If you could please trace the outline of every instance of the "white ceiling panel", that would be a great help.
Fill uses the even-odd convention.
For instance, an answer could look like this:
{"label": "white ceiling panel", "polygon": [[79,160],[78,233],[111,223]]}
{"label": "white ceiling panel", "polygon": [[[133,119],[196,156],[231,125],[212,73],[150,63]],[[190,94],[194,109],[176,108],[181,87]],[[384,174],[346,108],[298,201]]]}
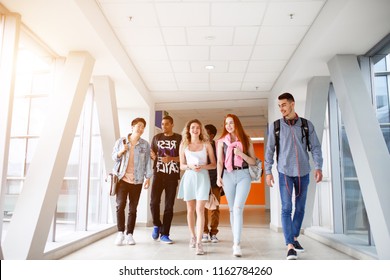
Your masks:
{"label": "white ceiling panel", "polygon": [[241,90],[244,91],[256,91],[263,92],[269,91],[272,89],[273,83],[261,83],[247,82],[243,82],[242,85]]}
{"label": "white ceiling panel", "polygon": [[249,62],[249,63],[247,71],[248,73],[259,72],[276,72],[280,73],[280,72],[285,66],[287,62],[287,60],[253,60]]}
{"label": "white ceiling panel", "polygon": [[231,45],[233,41],[233,33],[234,29],[231,27],[199,27],[201,28],[193,27],[187,28],[187,33],[188,43],[191,45]]}
{"label": "white ceiling panel", "polygon": [[[192,61],[191,64],[191,71],[194,72],[198,72],[217,73],[219,72],[226,73],[228,69],[228,62],[226,61]],[[212,66],[215,68],[211,70],[209,70],[205,68],[207,66]]]}
{"label": "white ceiling panel", "polygon": [[[188,83],[182,82],[178,82],[178,86],[179,90],[184,91],[192,92],[193,91],[208,91],[210,90],[210,86],[208,82],[201,83],[201,82]],[[194,98],[192,95],[191,98]]]}
{"label": "white ceiling panel", "polygon": [[253,47],[251,46],[212,46],[210,52],[210,59],[213,60],[249,60]]}
{"label": "white ceiling panel", "polygon": [[182,26],[209,26],[209,3],[158,3],[154,6],[156,6],[157,14],[160,25],[165,27],[169,26],[173,27]]}
{"label": "white ceiling panel", "polygon": [[241,2],[237,3],[212,3],[211,21],[211,25],[218,26],[253,26],[260,25],[265,11],[266,3],[264,2],[257,3],[249,2]]}
{"label": "white ceiling panel", "polygon": [[167,49],[169,56],[170,59],[175,60],[208,60],[209,58],[209,48],[205,46],[168,46]]}
{"label": "white ceiling panel", "polygon": [[210,82],[215,83],[222,83],[220,82],[229,83],[241,83],[243,80],[244,75],[241,73],[210,73]]}
{"label": "white ceiling panel", "polygon": [[210,90],[221,91],[232,91],[239,92],[241,89],[241,83],[224,82],[224,83],[217,82],[213,82],[211,83],[210,84]]}
{"label": "white ceiling panel", "polygon": [[186,32],[184,27],[163,27],[165,28],[161,28],[165,44],[168,45],[187,45],[187,41]]}
{"label": "white ceiling panel", "polygon": [[123,44],[131,46],[146,46],[150,45],[159,46],[163,46],[164,44],[163,38],[160,29],[156,27],[141,27],[139,28],[116,28],[115,31],[117,35],[123,43]]}
{"label": "white ceiling panel", "polygon": [[187,72],[191,72],[191,68],[190,63],[189,61],[172,61],[171,64],[174,71],[175,72],[180,73]]}
{"label": "white ceiling panel", "polygon": [[265,16],[264,18],[263,25],[286,26],[292,25],[301,26],[310,26],[319,12],[325,2],[321,0],[316,1],[316,0],[309,1],[296,1],[274,2],[270,2]]}
{"label": "white ceiling panel", "polygon": [[256,41],[259,31],[260,27],[254,27],[250,26],[252,27],[236,27],[235,29],[233,43],[235,45],[253,45]]}
{"label": "white ceiling panel", "polygon": [[257,60],[288,60],[296,48],[296,46],[294,45],[265,45],[267,46],[261,45],[263,46],[256,46],[254,49],[253,56],[252,54],[252,59]]}
{"label": "white ceiling panel", "polygon": [[279,72],[264,72],[260,73],[247,73],[244,78],[244,82],[249,82],[268,83],[273,83],[278,76],[279,74]]}
{"label": "white ceiling panel", "polygon": [[229,61],[229,72],[240,72],[245,73],[246,70],[248,65],[248,60],[244,61]]}
{"label": "white ceiling panel", "polygon": [[175,74],[176,78],[176,81],[179,83],[198,83],[196,82],[203,83],[208,83],[209,81],[209,74],[207,73],[177,73]]}
{"label": "white ceiling panel", "polygon": [[264,26],[260,28],[260,32],[256,44],[259,45],[298,45],[304,36],[308,29],[308,26]]}

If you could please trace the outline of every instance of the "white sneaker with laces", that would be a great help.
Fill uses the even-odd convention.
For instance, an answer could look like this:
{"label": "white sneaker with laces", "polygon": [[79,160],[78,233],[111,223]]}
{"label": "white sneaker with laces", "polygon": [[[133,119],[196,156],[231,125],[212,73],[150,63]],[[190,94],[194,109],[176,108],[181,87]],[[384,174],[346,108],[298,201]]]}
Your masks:
{"label": "white sneaker with laces", "polygon": [[214,243],[218,243],[219,241],[216,235],[212,235],[211,238],[211,242]]}
{"label": "white sneaker with laces", "polygon": [[124,238],[124,234],[123,232],[119,232],[118,231],[117,236],[115,240],[115,243],[114,244],[118,246],[123,245]]}
{"label": "white sneaker with laces", "polygon": [[209,241],[209,235],[205,233],[202,235],[202,240],[200,240],[204,243],[210,242]]}
{"label": "white sneaker with laces", "polygon": [[237,257],[241,257],[242,256],[242,252],[240,246],[241,245],[233,245],[233,255]]}
{"label": "white sneaker with laces", "polygon": [[125,238],[125,243],[128,245],[135,245],[136,243],[134,239],[132,234],[127,234]]}

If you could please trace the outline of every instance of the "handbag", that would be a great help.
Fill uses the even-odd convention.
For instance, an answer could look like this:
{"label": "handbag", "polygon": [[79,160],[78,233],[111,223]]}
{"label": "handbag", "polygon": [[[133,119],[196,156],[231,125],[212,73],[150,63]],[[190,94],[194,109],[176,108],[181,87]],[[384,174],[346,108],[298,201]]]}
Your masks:
{"label": "handbag", "polygon": [[[106,183],[109,179],[110,183],[110,196],[115,196],[117,192],[117,187],[119,183],[119,179],[117,174],[119,173],[122,162],[122,159],[118,167],[117,172],[114,173],[112,172],[108,174],[108,178],[106,178]],[[126,139],[123,139],[123,145],[127,144],[126,143]]]}
{"label": "handbag", "polygon": [[262,176],[262,161],[256,157],[255,160],[255,165],[249,165],[249,172],[251,177],[251,181],[259,181],[261,176]]}
{"label": "handbag", "polygon": [[219,203],[215,195],[211,192],[210,192],[208,201],[206,202],[205,207],[206,208],[210,210],[215,210],[219,204]]}
{"label": "handbag", "polygon": [[[115,196],[117,192],[117,187],[119,180],[117,174],[111,173],[109,173],[108,178],[108,179],[110,182],[110,196]],[[107,179],[106,180],[107,182]]]}

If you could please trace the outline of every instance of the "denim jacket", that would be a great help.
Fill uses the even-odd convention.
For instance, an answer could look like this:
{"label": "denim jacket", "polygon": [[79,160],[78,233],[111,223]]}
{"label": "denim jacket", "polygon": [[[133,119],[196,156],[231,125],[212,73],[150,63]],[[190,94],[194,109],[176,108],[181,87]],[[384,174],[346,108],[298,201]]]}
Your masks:
{"label": "denim jacket", "polygon": [[[152,169],[150,155],[150,144],[144,139],[140,138],[136,145],[134,149],[134,168],[135,184],[143,184],[144,178],[148,179],[152,177]],[[128,151],[120,157],[117,156],[119,152],[123,150],[124,148],[123,140],[127,141],[128,138],[124,137],[120,137],[116,142],[114,146],[112,154],[112,158],[115,162],[113,172],[118,175],[119,180],[123,178],[125,174],[128,165],[130,152]],[[131,146],[131,143],[126,144]],[[128,137],[131,135],[129,133]]]}

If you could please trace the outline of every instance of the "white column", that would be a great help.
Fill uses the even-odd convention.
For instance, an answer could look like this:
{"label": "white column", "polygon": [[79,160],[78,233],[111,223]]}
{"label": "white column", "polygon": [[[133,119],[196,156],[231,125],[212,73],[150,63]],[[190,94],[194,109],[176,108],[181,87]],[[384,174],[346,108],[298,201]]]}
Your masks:
{"label": "white column", "polygon": [[41,259],[43,254],[63,179],[74,138],[94,64],[94,60],[87,52],[71,52],[67,58],[62,78],[56,86],[56,90],[51,97],[48,116],[25,180],[24,186],[16,204],[13,217],[3,244],[4,259]]}
{"label": "white column", "polygon": [[[305,108],[305,117],[313,123],[316,133],[321,144],[323,138],[323,134],[326,111],[330,81],[330,77],[314,77],[308,82],[307,93]],[[316,184],[314,176],[314,172],[311,172],[310,177],[310,182],[308,188],[307,199],[306,204],[304,222],[303,220],[302,228],[305,228],[311,225],[312,221],[313,214],[313,210],[315,198],[316,188],[320,186]],[[314,167],[313,158],[310,155],[310,165]]]}
{"label": "white column", "polygon": [[[99,126],[102,144],[103,156],[106,173],[110,173],[114,164],[111,155],[115,141],[120,137],[118,114],[115,91],[115,87],[113,81],[107,76],[94,76],[93,80],[95,99],[99,123]],[[111,207],[111,212],[113,216],[113,221],[116,222],[116,210],[115,197],[110,198],[110,205],[103,205],[103,209],[107,211],[108,207]],[[107,182],[105,185],[105,195],[109,195],[109,186]],[[102,199],[102,201],[107,201],[107,199]]]}
{"label": "white column", "polygon": [[10,137],[12,119],[14,92],[14,86],[15,66],[21,22],[19,14],[7,14],[4,19],[1,37],[2,37],[2,41],[0,45],[0,95],[1,99],[0,106],[0,183],[0,259],[3,259],[3,252],[1,246],[3,222],[5,194],[6,190],[5,188],[6,184],[9,151]]}
{"label": "white column", "polygon": [[[270,209],[270,228],[278,232],[282,232],[281,215],[281,203],[279,187],[279,178],[277,169],[276,154],[275,152],[274,157],[274,163],[272,168],[272,172],[274,179],[274,183],[273,187],[266,186],[266,188],[271,188],[269,189]],[[268,100],[268,121],[269,123],[273,122],[281,117],[278,109],[278,100],[276,95],[276,97]],[[268,131],[268,133],[275,133],[272,131]],[[266,148],[266,142],[265,144],[265,150]]]}
{"label": "white column", "polygon": [[350,146],[351,151],[355,166],[373,237],[375,241],[377,253],[380,259],[390,259],[390,204],[388,200],[390,196],[390,190],[389,185],[390,177],[389,172],[390,160],[390,156],[377,119],[375,109],[373,108],[369,92],[365,83],[358,64],[357,57],[353,55],[337,55],[328,62],[328,65],[343,119]]}

